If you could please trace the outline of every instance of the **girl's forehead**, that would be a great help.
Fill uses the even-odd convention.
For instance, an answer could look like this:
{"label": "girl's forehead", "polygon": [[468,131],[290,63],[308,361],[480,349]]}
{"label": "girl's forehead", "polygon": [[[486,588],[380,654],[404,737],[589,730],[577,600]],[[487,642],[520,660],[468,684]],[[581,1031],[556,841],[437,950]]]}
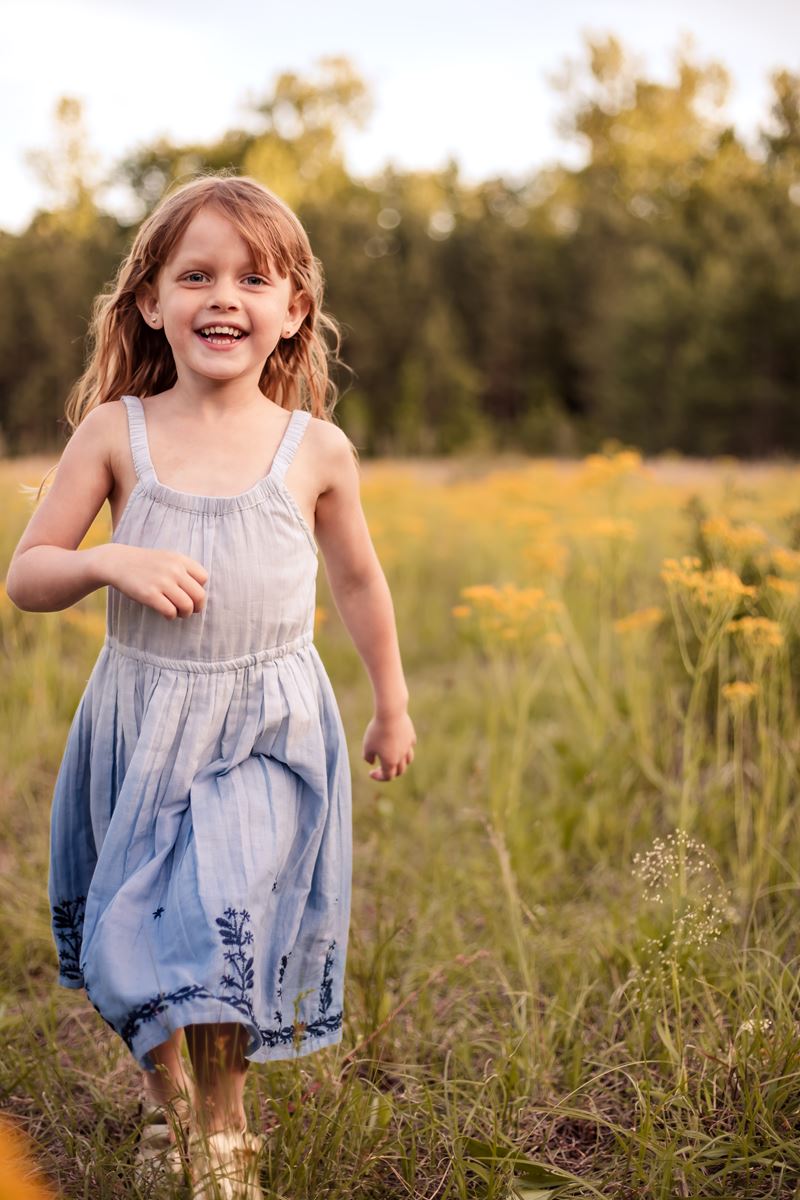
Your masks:
{"label": "girl's forehead", "polygon": [[195,213],[186,228],[173,247],[167,262],[201,253],[205,258],[217,260],[241,260],[243,264],[269,265],[269,256],[266,246],[253,245],[243,236],[234,223],[224,214],[214,209],[204,208]]}

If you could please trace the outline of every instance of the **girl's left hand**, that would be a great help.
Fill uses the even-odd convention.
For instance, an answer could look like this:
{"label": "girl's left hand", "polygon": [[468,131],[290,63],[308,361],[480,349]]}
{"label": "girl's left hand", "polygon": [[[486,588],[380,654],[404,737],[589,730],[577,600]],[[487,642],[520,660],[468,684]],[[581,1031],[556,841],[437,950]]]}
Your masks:
{"label": "girl's left hand", "polygon": [[370,778],[379,781],[389,781],[403,774],[414,758],[414,746],[417,740],[415,729],[408,713],[404,711],[396,716],[388,717],[373,716],[367,727],[363,740],[362,753],[365,760],[370,763],[374,762],[376,755],[380,759],[381,767],[369,772]]}

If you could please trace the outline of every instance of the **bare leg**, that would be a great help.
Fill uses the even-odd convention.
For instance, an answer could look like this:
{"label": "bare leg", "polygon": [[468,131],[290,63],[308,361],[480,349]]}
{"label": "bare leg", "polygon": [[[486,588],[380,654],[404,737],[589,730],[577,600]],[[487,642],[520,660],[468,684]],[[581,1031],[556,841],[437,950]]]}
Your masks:
{"label": "bare leg", "polygon": [[178,1029],[164,1042],[153,1048],[150,1053],[156,1067],[156,1072],[142,1071],[144,1091],[155,1104],[164,1104],[182,1094],[186,1096],[191,1105],[193,1098],[193,1087],[185,1068],[181,1050],[184,1030]]}
{"label": "bare leg", "polygon": [[190,1025],[186,1029],[187,1042],[192,1062],[196,1084],[195,1111],[203,1129],[208,1134],[224,1129],[242,1130],[246,1124],[243,1097],[248,1061],[243,1054],[248,1040],[245,1027],[237,1023]]}

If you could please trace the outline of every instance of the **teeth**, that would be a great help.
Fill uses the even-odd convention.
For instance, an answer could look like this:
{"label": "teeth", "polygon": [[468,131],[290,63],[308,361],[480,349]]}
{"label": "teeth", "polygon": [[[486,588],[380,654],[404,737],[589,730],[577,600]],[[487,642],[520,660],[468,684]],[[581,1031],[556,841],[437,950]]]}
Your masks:
{"label": "teeth", "polygon": [[229,326],[211,326],[207,327],[203,327],[199,332],[206,335],[220,334],[235,337],[239,337],[243,336],[242,331]]}

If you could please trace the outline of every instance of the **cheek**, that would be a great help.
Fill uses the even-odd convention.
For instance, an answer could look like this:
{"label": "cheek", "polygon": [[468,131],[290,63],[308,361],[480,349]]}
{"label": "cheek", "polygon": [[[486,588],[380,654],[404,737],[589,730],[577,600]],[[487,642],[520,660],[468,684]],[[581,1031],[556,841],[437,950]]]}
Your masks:
{"label": "cheek", "polygon": [[185,297],[171,299],[166,310],[166,320],[176,334],[181,333],[190,333],[193,326],[197,306],[191,303],[191,300]]}

